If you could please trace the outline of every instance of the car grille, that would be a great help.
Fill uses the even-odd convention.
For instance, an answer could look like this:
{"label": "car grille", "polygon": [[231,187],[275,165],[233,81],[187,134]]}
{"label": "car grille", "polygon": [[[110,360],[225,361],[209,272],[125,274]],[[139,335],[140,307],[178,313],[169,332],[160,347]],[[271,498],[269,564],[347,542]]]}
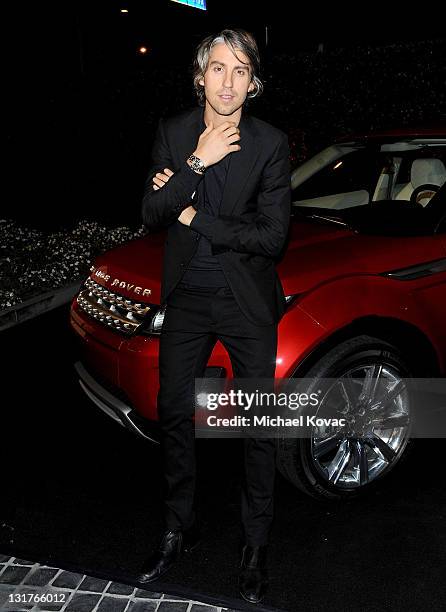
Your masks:
{"label": "car grille", "polygon": [[88,277],[83,288],[77,297],[77,302],[82,310],[96,320],[108,327],[128,335],[136,333],[146,320],[150,313],[155,314],[156,307],[150,304],[134,301],[116,293],[111,292]]}

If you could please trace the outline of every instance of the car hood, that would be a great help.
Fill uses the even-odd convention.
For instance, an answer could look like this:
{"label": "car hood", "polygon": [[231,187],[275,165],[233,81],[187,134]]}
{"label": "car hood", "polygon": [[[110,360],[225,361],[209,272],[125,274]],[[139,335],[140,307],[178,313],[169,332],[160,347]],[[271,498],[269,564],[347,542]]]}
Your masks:
{"label": "car hood", "polygon": [[150,234],[138,239],[131,241],[104,253],[95,259],[94,266],[91,276],[95,281],[115,292],[130,298],[152,303],[160,303],[160,298],[163,254],[166,232]]}
{"label": "car hood", "polygon": [[370,235],[361,234],[338,224],[299,218],[292,220],[289,235],[289,240],[284,256],[276,267],[286,294],[301,293],[329,280],[345,276],[373,275],[414,265],[439,258],[440,245],[431,236],[409,237]]}
{"label": "car hood", "polygon": [[[309,220],[292,218],[290,225],[289,240],[282,259],[277,263],[277,270],[286,294],[301,293],[329,280],[343,276],[376,274],[439,258],[438,246],[429,236],[416,238],[361,235],[340,225]],[[95,260],[92,276],[97,282],[116,292],[131,298],[159,304],[160,295],[165,232],[160,232],[132,241],[105,253]]]}

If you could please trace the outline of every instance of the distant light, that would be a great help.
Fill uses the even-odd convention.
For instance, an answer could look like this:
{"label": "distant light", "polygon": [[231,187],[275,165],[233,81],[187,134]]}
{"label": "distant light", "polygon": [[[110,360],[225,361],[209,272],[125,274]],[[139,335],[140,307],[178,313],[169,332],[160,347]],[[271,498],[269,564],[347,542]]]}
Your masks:
{"label": "distant light", "polygon": [[343,161],[339,161],[333,168],[333,169],[337,169],[339,167],[343,164]]}
{"label": "distant light", "polygon": [[148,50],[146,47],[142,46],[139,49],[139,53],[142,54],[146,54]]}
{"label": "distant light", "polygon": [[128,9],[121,9],[120,12],[123,13],[127,13],[129,12]]}

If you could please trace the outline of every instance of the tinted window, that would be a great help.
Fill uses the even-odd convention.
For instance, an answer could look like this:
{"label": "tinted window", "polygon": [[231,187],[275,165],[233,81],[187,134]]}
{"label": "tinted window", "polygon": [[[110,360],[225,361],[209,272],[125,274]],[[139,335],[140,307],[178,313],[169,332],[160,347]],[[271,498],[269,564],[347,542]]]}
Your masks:
{"label": "tinted window", "polygon": [[385,156],[369,150],[362,150],[352,152],[319,171],[301,185],[294,189],[292,195],[293,201],[310,199],[342,193],[365,190],[372,194],[379,176],[386,162]]}

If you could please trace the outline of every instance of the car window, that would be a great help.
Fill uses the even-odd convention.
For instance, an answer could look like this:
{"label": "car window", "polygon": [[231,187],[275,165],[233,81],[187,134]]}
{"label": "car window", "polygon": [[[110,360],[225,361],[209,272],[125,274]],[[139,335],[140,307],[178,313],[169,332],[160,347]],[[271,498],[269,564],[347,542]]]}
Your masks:
{"label": "car window", "polygon": [[378,152],[367,150],[360,150],[351,152],[322,169],[292,191],[293,202],[341,194],[347,194],[353,192],[365,191],[369,194],[374,192],[376,184],[385,164],[384,156]]}
{"label": "car window", "polygon": [[335,211],[360,206],[383,200],[395,200],[412,201],[422,207],[426,207],[440,186],[446,182],[446,147],[423,146],[416,150],[378,151],[376,147],[351,151],[333,161],[292,189],[292,199],[294,207],[325,209]]}
{"label": "car window", "polygon": [[[438,230],[438,224],[444,210],[444,190],[446,186],[446,147],[422,145],[418,148],[376,151],[370,149],[353,151],[332,161],[293,189],[293,215],[313,218],[315,222],[343,224],[362,233],[409,236],[429,235]],[[441,227],[444,232],[444,221]]]}
{"label": "car window", "polygon": [[[403,155],[399,159],[399,163],[395,164],[396,170],[394,176],[394,183],[392,191],[392,199],[401,200],[410,200],[411,198],[417,202],[423,207],[427,205],[437,189],[446,182],[446,147],[431,147],[418,151],[412,151]],[[432,185],[432,189],[428,188]]]}

